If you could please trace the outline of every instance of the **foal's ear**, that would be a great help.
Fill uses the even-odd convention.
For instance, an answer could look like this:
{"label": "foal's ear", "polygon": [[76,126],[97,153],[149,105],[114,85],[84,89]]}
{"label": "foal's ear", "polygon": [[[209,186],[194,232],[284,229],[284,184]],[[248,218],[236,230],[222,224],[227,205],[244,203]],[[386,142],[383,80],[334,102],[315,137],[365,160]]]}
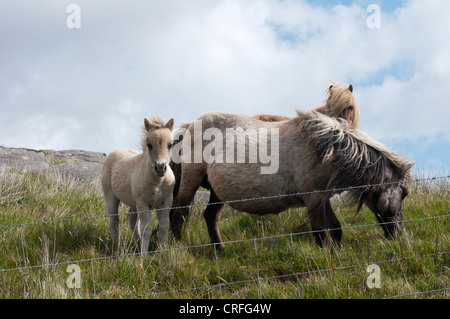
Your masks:
{"label": "foal's ear", "polygon": [[353,92],[353,87],[351,83],[348,88],[350,92]]}
{"label": "foal's ear", "polygon": [[173,118],[169,120],[165,125],[165,127],[169,129],[171,131],[173,130],[174,124],[174,120]]}
{"label": "foal's ear", "polygon": [[144,118],[144,127],[147,132],[151,129],[152,126],[150,122],[147,118]]}

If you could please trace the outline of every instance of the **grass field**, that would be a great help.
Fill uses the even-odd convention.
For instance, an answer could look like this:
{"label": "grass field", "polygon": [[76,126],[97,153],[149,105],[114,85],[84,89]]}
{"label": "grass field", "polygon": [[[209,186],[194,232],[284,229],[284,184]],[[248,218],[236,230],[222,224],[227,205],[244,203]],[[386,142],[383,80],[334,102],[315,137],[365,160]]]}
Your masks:
{"label": "grass field", "polygon": [[[304,221],[306,213],[304,209],[293,209],[277,215],[261,216],[239,213],[226,206],[221,218],[220,227],[226,249],[223,253],[216,252],[209,240],[201,208],[192,209],[181,243],[171,240],[166,249],[153,252],[144,257],[139,256],[125,217],[121,216],[121,236],[119,248],[114,248],[108,231],[102,194],[98,185],[80,184],[69,178],[52,175],[34,175],[2,170],[0,176],[0,226],[32,223],[28,225],[0,228],[0,298],[273,298],[379,298],[399,296],[403,298],[450,298],[450,227],[448,215],[450,211],[450,185],[448,179],[413,183],[410,187],[410,194],[404,201],[405,235],[395,240],[385,240],[372,212],[365,208],[352,223],[351,218],[355,209],[340,199],[334,200],[333,207],[343,227],[342,248],[318,248],[308,228],[299,234],[291,232]],[[367,272],[367,265],[375,263],[380,267],[379,288],[369,288],[366,282],[371,273]],[[79,288],[73,285],[79,278]],[[72,264],[79,268],[72,272]],[[41,223],[54,220],[59,222]],[[128,211],[123,206],[121,212]]]}

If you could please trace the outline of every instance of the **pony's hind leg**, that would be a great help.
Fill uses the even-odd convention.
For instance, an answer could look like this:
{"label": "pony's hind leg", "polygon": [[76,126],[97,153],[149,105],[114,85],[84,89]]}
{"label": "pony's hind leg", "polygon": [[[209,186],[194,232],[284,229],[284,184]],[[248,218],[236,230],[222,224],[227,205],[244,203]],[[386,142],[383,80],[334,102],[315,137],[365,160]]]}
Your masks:
{"label": "pony's hind leg", "polygon": [[217,244],[218,249],[222,251],[225,250],[221,237],[219,229],[218,224],[220,218],[222,207],[223,209],[224,204],[220,203],[219,205],[220,200],[217,197],[212,188],[210,191],[210,199],[207,207],[204,212],[204,218],[205,218],[211,243]]}
{"label": "pony's hind leg", "polygon": [[197,170],[195,166],[191,169],[192,168],[188,166],[183,168],[179,191],[177,195],[174,200],[170,214],[170,227],[176,239],[179,240],[181,239],[181,235],[183,223],[187,220],[189,213],[189,207],[187,207],[193,200],[196,192],[199,187],[202,183],[205,177],[201,170]]}

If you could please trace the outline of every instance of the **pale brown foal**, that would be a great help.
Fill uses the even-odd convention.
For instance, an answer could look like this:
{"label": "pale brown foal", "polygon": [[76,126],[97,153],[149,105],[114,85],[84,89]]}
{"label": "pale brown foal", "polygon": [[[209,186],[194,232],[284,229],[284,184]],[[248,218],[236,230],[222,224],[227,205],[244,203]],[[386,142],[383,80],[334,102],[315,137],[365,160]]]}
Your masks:
{"label": "pale brown foal", "polygon": [[118,208],[121,201],[130,208],[130,212],[145,211],[141,213],[128,214],[129,227],[133,230],[135,240],[140,241],[142,254],[147,252],[152,231],[149,210],[157,209],[158,227],[158,234],[161,245],[168,242],[169,220],[170,207],[173,201],[173,190],[175,179],[169,164],[170,158],[170,151],[173,145],[172,132],[174,122],[173,118],[165,124],[159,117],[152,117],[151,120],[144,119],[143,134],[141,140],[142,154],[132,150],[122,149],[115,150],[108,155],[104,163],[102,171],[102,188],[108,214],[111,214],[109,221],[109,229],[116,244],[119,242],[119,223]]}

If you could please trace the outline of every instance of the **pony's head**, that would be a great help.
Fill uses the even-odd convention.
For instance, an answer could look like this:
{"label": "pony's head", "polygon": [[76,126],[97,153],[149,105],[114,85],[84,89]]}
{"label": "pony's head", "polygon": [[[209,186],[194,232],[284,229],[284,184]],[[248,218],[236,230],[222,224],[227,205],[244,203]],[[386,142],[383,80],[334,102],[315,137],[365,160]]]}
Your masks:
{"label": "pony's head", "polygon": [[155,173],[159,177],[163,177],[167,169],[169,163],[171,151],[170,151],[173,145],[172,131],[174,126],[174,119],[170,119],[166,124],[158,117],[152,117],[150,120],[145,117],[143,128],[142,126],[143,133],[141,141],[141,145],[144,152],[147,165],[152,167]]}
{"label": "pony's head", "polygon": [[332,81],[327,90],[328,97],[325,105],[325,114],[331,117],[340,118],[346,119],[350,127],[355,129],[358,128],[360,119],[360,111],[359,106],[356,99],[353,94],[353,87],[351,83],[348,87],[337,82]]}
{"label": "pony's head", "polygon": [[388,178],[389,182],[378,187],[362,193],[355,216],[359,211],[363,203],[374,213],[384,232],[385,237],[389,239],[395,238],[403,233],[405,228],[403,220],[403,215],[402,211],[403,207],[403,201],[408,194],[408,185],[405,181],[412,179],[408,171],[414,165],[404,163],[401,168],[394,168],[392,176]]}
{"label": "pony's head", "polygon": [[348,190],[348,195],[355,201],[359,199],[358,207],[354,217],[358,214],[364,203],[375,215],[387,238],[393,238],[402,233],[404,229],[402,210],[403,201],[408,193],[407,182],[411,180],[410,170],[414,164],[408,161],[405,157],[393,153],[387,147],[371,138],[366,134],[358,130],[351,129],[344,120],[326,116],[318,112],[311,112],[305,115],[298,111],[298,119],[300,126],[317,157],[325,164],[329,164],[334,171],[328,184],[328,189],[337,189],[351,186],[355,187]]}

